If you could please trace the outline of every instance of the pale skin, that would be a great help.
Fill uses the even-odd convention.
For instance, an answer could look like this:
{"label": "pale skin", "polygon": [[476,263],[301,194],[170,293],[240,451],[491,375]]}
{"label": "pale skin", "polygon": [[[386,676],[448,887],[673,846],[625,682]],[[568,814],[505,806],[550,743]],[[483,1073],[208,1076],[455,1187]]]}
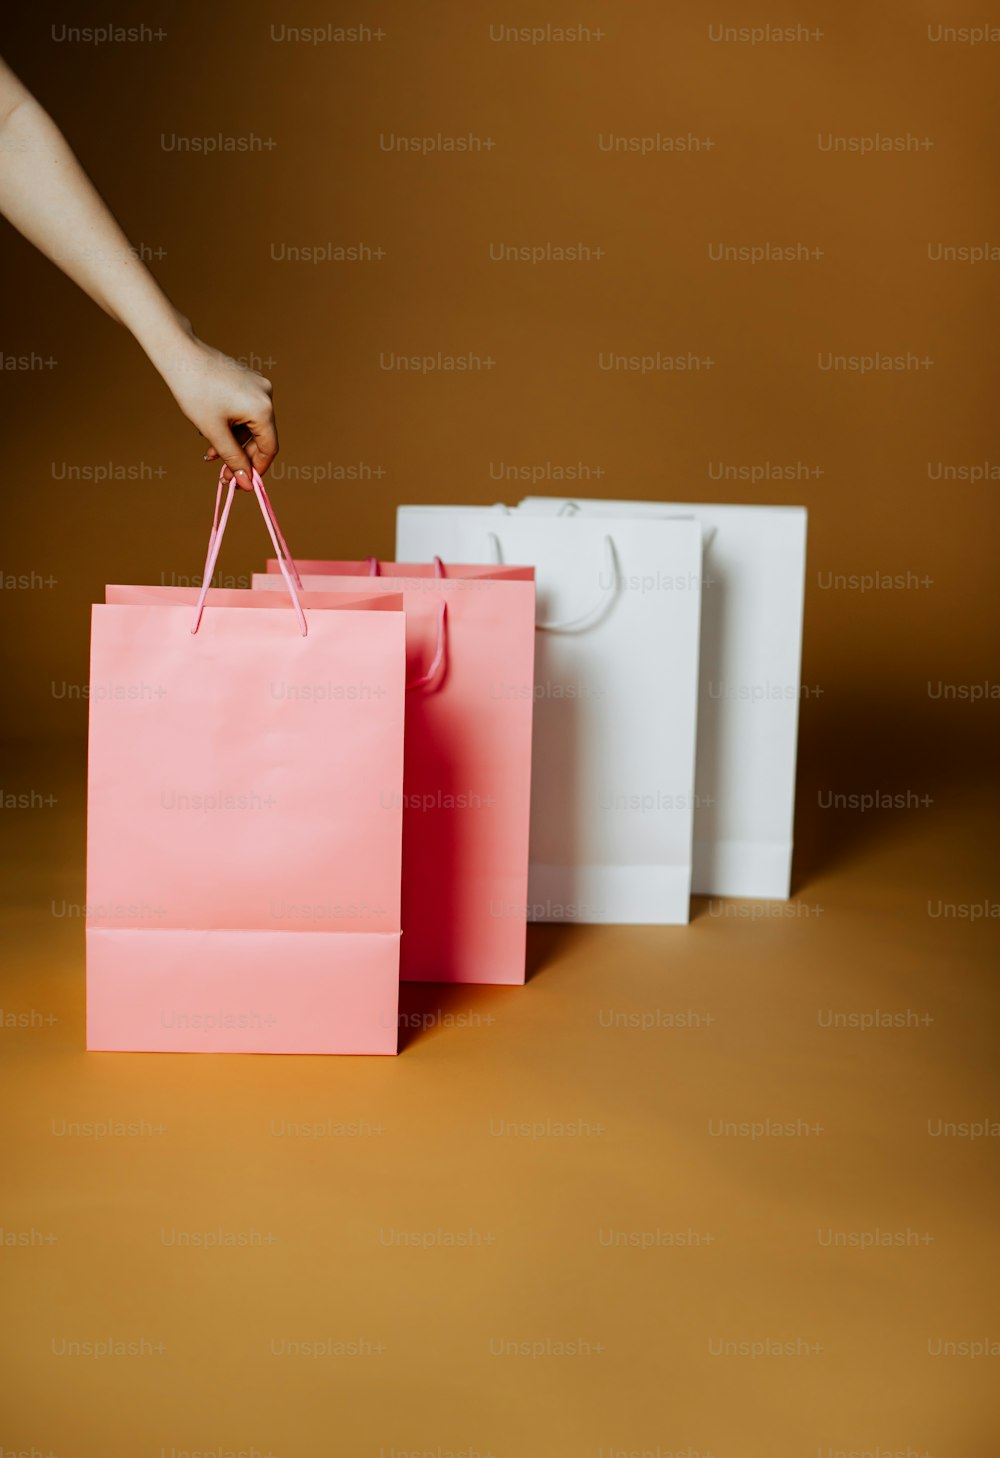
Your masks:
{"label": "pale skin", "polygon": [[188,320],[170,303],[132,246],[51,118],[0,57],[0,213],[114,319],[130,331],[166,383],[180,409],[209,445],[204,460],[223,462],[227,481],[235,474],[239,486],[249,489],[251,466],[263,476],[279,450],[269,380],[197,338]]}

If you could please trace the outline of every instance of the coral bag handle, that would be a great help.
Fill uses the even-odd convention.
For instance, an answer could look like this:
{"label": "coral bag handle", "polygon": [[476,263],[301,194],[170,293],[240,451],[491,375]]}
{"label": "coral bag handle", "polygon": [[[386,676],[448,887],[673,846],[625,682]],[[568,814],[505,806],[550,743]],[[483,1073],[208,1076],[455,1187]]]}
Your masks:
{"label": "coral bag handle", "polygon": [[[406,684],[406,691],[428,688],[437,678],[442,668],[447,662],[447,620],[446,601],[442,598],[437,609],[437,632],[436,645],[430,666],[425,673]],[[379,559],[370,556],[367,560],[368,576],[379,577],[381,573]],[[443,579],[446,575],[444,563],[440,557],[435,556],[433,560],[436,578]]]}
{"label": "coral bag handle", "polygon": [[[290,555],[259,473],[252,468],[252,488],[266,526],[300,626],[301,636],[307,636],[307,625],[299,594],[302,584],[298,570]],[[213,520],[201,589],[196,603],[191,633],[196,634],[199,630],[212,576],[214,572],[237,486],[235,478],[230,479],[228,492],[223,506],[224,467],[220,472]]]}

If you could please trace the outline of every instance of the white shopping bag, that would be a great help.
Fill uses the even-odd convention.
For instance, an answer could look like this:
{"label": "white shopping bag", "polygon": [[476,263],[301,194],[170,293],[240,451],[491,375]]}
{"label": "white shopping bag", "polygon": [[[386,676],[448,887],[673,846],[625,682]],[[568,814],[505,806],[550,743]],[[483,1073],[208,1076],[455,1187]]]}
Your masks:
{"label": "white shopping bag", "polygon": [[685,923],[689,918],[703,531],[695,520],[641,522],[630,518],[551,520],[503,508],[403,507],[398,511],[396,556],[405,561],[493,562],[535,566],[538,609],[534,684],[506,683],[498,668],[495,696],[533,695],[534,713],[528,919],[535,921]]}
{"label": "white shopping bag", "polygon": [[692,891],[698,894],[783,899],[790,895],[807,519],[806,508],[649,502],[528,497],[518,507],[518,515],[613,517],[630,514],[638,518],[692,516],[703,526],[705,544]]}

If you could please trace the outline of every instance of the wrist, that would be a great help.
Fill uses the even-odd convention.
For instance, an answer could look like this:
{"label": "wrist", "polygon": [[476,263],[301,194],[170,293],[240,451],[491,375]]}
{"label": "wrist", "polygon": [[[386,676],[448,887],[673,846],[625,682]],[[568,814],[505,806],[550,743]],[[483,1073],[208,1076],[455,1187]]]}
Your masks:
{"label": "wrist", "polygon": [[166,314],[147,329],[133,331],[137,340],[160,375],[167,381],[181,373],[191,366],[201,347],[189,320],[170,305]]}

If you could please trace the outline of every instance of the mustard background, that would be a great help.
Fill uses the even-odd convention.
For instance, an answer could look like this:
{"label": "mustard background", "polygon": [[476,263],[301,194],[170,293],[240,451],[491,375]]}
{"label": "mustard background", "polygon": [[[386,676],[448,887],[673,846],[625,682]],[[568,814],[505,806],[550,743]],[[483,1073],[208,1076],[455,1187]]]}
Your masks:
{"label": "mustard background", "polygon": [[[4,431],[2,594],[4,964],[0,1032],[4,1157],[0,1212],[6,1382],[0,1449],[54,1455],[245,1454],[599,1458],[835,1458],[845,1452],[979,1458],[995,1453],[996,1279],[990,1206],[996,1187],[996,546],[996,42],[933,37],[983,18],[926,4],[533,6],[368,1],[353,8],[236,4],[27,9],[4,19],[2,51],[55,117],[166,290],[206,340],[251,361],[274,381],[282,450],[268,483],[292,550],[305,556],[391,556],[397,503],[512,500],[533,493],[806,504],[810,513],[795,901],[769,915],[758,904],[697,900],[690,928],[533,928],[526,989],[405,987],[399,1060],[120,1056],[83,1053],[84,786],[88,608],[109,581],[183,582],[201,569],[214,480],[200,441],[132,340],[8,228],[0,231],[0,354],[33,367],[0,370]],[[220,563],[227,583],[249,582],[267,547],[255,512],[237,513]],[[822,809],[821,795],[881,791],[931,802],[866,813]],[[455,373],[385,369],[385,357],[443,354],[493,362]],[[146,26],[150,38],[100,45],[61,38],[64,25]],[[712,360],[685,371],[600,369],[607,354]],[[490,27],[589,27],[588,40],[492,40]],[[368,26],[364,40],[294,43],[283,26]],[[400,152],[388,138],[479,137],[473,152]],[[584,260],[494,262],[490,248],[590,249]],[[251,152],[181,152],[176,138],[257,137]],[[881,355],[912,360],[899,370],[820,369],[822,358]],[[793,261],[714,261],[712,251],[770,246],[807,254]],[[688,139],[687,151],[602,151],[609,137]],[[792,27],[789,42],[713,39],[723,27]],[[361,261],[294,262],[290,249],[367,248]],[[900,151],[829,150],[831,139],[901,138]],[[70,1343],[138,1343],[135,1355],[82,1357]],[[792,1136],[711,1132],[770,1122],[794,1127]],[[907,584],[864,591],[835,581],[868,574]],[[329,1356],[286,1355],[286,1343],[330,1343]],[[104,1121],[138,1130],[99,1139],[78,1129]]]}

